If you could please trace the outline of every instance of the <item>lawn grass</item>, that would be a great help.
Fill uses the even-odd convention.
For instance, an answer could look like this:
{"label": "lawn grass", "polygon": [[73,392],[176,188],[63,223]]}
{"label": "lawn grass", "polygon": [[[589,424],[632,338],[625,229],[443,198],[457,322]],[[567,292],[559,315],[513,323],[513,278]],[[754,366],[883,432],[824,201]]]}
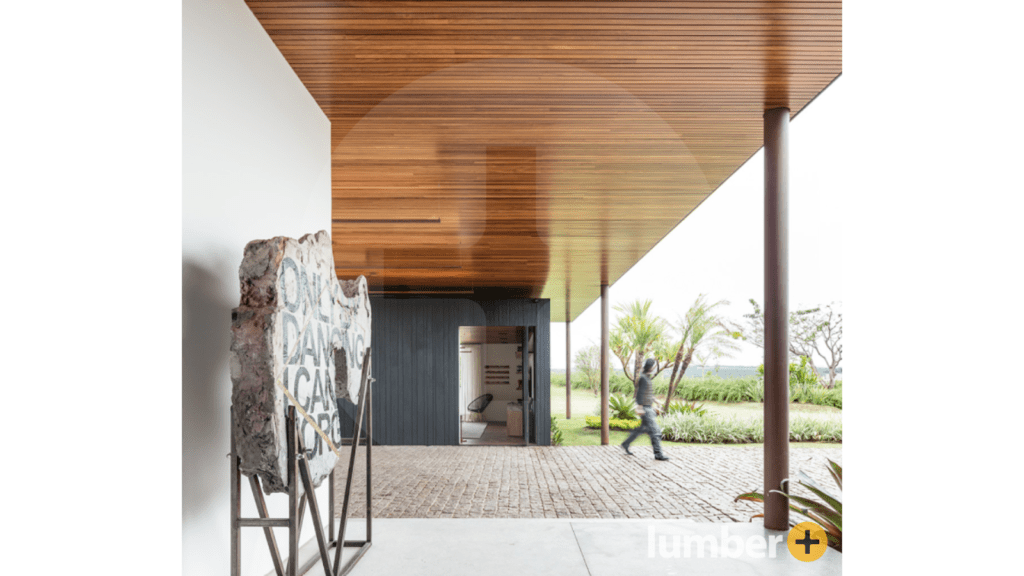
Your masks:
{"label": "lawn grass", "polygon": [[[585,416],[595,414],[600,404],[600,398],[589,391],[576,389],[572,391],[571,399],[572,419],[565,420],[565,387],[551,386],[551,413],[557,417],[557,425],[563,433],[563,446],[576,446],[600,445],[600,430],[585,428]],[[755,402],[724,403],[716,402],[704,402],[705,407],[710,411],[725,416],[755,417],[763,414],[763,404]],[[790,415],[818,417],[835,417],[842,414],[841,410],[833,407],[808,404],[790,403]],[[623,442],[630,432],[610,429],[610,443],[614,445]],[[790,446],[800,446],[834,447],[838,444],[818,442],[791,442]],[[642,435],[634,441],[633,446],[650,446],[650,440],[646,435]],[[762,444],[698,444],[704,446],[761,446]],[[683,446],[696,444],[663,440],[663,446]]]}

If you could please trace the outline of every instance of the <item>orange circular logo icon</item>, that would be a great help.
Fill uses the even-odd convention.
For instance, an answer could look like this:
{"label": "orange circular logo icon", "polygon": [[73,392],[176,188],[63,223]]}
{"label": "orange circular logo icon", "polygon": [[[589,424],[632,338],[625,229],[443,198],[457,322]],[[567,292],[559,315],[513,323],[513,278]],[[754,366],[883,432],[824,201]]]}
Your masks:
{"label": "orange circular logo icon", "polygon": [[793,527],[788,534],[787,545],[790,552],[796,559],[805,562],[810,562],[818,559],[825,553],[827,546],[827,536],[825,530],[815,522],[802,522]]}

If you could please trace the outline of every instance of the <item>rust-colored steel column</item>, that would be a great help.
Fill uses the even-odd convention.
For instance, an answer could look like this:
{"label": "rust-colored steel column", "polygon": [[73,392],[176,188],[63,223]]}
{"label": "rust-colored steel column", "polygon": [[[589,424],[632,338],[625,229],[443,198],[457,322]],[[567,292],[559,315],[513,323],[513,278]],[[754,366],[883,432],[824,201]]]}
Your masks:
{"label": "rust-colored steel column", "polygon": [[610,444],[609,412],[609,315],[608,288],[607,284],[602,283],[601,288],[601,352],[600,356],[601,366],[601,444],[606,445]]}
{"label": "rust-colored steel column", "polygon": [[571,328],[571,323],[569,310],[567,302],[566,313],[566,372],[565,376],[566,382],[566,419],[571,419],[571,340],[570,336]]}
{"label": "rust-colored steel column", "polygon": [[765,508],[764,527],[783,531],[788,529],[789,513],[787,498],[769,491],[780,489],[780,483],[789,476],[789,449],[788,299],[788,130],[790,111],[786,108],[773,108],[764,113],[765,202],[764,227],[764,330],[765,397],[764,402],[764,474]]}

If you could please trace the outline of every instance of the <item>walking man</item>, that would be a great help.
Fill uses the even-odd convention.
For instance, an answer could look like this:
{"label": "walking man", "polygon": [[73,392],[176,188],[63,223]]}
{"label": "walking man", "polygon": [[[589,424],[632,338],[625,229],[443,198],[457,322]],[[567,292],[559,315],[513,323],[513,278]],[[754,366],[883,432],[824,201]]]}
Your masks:
{"label": "walking man", "polygon": [[643,367],[643,372],[638,379],[636,384],[635,401],[638,406],[637,411],[641,412],[641,425],[633,430],[629,436],[621,445],[626,455],[634,455],[629,449],[630,444],[642,433],[647,433],[650,438],[656,460],[670,460],[662,451],[661,444],[661,433],[655,418],[653,406],[654,402],[653,385],[649,377],[655,366],[654,358],[648,358]]}

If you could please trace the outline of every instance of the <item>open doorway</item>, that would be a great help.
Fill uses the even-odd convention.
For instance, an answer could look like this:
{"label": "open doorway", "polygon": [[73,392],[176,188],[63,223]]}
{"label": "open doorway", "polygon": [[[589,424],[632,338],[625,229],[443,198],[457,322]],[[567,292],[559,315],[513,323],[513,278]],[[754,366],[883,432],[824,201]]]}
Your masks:
{"label": "open doorway", "polygon": [[531,396],[533,371],[533,349],[528,338],[533,331],[521,326],[459,326],[460,357],[459,398],[460,445],[522,445],[526,443],[524,432],[530,426],[527,419],[531,416],[522,407],[532,405],[526,400]]}

